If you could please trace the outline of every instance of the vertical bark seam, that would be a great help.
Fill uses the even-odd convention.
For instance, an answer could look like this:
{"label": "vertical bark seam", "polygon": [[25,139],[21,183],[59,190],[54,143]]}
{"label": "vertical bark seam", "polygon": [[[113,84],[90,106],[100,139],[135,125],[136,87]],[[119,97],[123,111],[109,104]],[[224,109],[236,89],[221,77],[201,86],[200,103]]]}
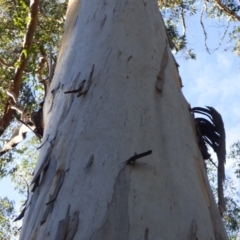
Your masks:
{"label": "vertical bark seam", "polygon": [[100,25],[101,27],[102,29],[105,24],[107,17],[106,13]]}
{"label": "vertical bark seam", "polygon": [[148,236],[149,232],[149,228],[146,228],[145,231],[144,236],[144,240],[149,240]]}
{"label": "vertical bark seam", "polygon": [[156,87],[160,92],[161,94],[163,90],[163,88],[165,75],[165,71],[168,63],[169,58],[168,55],[167,40],[166,43],[164,52],[163,57],[161,61],[159,73],[158,72],[156,83]]}

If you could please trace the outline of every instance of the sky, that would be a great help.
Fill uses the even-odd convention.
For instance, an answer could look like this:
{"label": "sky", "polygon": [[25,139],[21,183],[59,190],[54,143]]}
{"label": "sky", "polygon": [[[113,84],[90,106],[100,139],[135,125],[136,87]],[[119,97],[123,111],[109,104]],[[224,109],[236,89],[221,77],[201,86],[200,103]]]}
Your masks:
{"label": "sky", "polygon": [[[228,154],[230,149],[230,145],[239,140],[240,142],[240,62],[240,58],[235,55],[231,52],[225,51],[229,46],[226,40],[222,42],[222,47],[212,54],[206,52],[204,41],[204,37],[198,18],[196,17],[192,19],[189,19],[187,24],[190,35],[189,40],[191,48],[193,48],[197,56],[196,60],[184,60],[181,54],[177,54],[175,57],[180,66],[179,69],[180,75],[184,86],[182,89],[184,95],[192,107],[201,107],[210,106],[215,108],[222,116],[225,128],[226,136],[226,149]],[[208,32],[208,45],[213,49],[219,46],[219,38],[221,30],[217,27],[221,23],[215,24],[209,21],[205,20],[206,25],[206,29]],[[240,192],[240,181],[234,176],[233,161],[227,159],[225,168],[226,170],[226,175],[233,178],[238,192]],[[211,153],[213,158],[216,159],[216,155]]]}
{"label": "sky", "polygon": [[[175,57],[180,66],[179,69],[183,84],[182,90],[191,107],[200,106],[198,107],[211,106],[221,113],[225,126],[226,136],[227,152],[229,152],[230,145],[240,139],[240,86],[240,58],[230,52],[226,52],[225,48],[228,42],[224,42],[222,48],[210,55],[205,51],[204,40],[198,17],[187,19],[187,33],[188,31],[190,45],[194,50],[197,56],[197,60],[185,60],[179,52]],[[0,197],[8,196],[10,199],[14,199],[17,204],[21,198],[16,192],[11,182],[7,179],[0,180]],[[219,29],[209,21],[207,27],[209,34],[208,44],[213,48],[218,47],[219,35]],[[232,162],[227,160],[226,169],[227,175],[233,176]],[[235,180],[238,191],[240,190],[239,180]]]}
{"label": "sky", "polygon": [[[239,68],[240,64],[239,59],[230,53],[225,53],[218,52],[213,55],[208,55],[204,52],[198,52],[196,61],[185,61],[182,59],[178,60],[180,67],[180,73],[182,80],[184,86],[182,90],[188,102],[190,103],[191,107],[201,107],[210,106],[215,108],[222,116],[225,128],[226,136],[226,143],[227,153],[229,153],[230,145],[239,140],[240,140],[240,108],[239,110],[240,102],[240,72]],[[226,163],[226,171],[227,175],[232,176],[233,170],[232,161],[228,160]],[[235,179],[237,186],[239,192],[240,190],[239,180]]]}

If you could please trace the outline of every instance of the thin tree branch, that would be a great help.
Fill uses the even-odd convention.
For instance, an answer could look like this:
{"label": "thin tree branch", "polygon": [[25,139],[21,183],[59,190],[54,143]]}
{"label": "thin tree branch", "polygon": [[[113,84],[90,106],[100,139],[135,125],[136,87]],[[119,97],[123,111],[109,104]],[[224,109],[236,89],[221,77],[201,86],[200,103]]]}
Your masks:
{"label": "thin tree branch", "polygon": [[9,63],[5,62],[1,57],[0,59],[0,63],[5,67],[9,69],[15,69],[14,66],[15,62],[18,60],[16,58],[13,62]]}
{"label": "thin tree branch", "polygon": [[49,84],[50,84],[54,75],[55,69],[56,64],[53,62],[53,57],[52,48],[50,45],[49,56]]}
{"label": "thin tree branch", "polygon": [[218,47],[216,47],[216,48],[212,50],[212,53],[219,49],[220,48],[225,37],[228,31],[230,24],[230,22],[228,22],[228,24],[221,38],[220,37],[220,41]]}
{"label": "thin tree branch", "polygon": [[43,56],[39,58],[39,62],[36,70],[39,82],[41,83],[43,81],[42,78],[42,70],[46,61],[44,56]]}
{"label": "thin tree branch", "polygon": [[186,25],[185,21],[184,12],[183,3],[181,3],[181,14],[180,12],[181,17],[183,30],[183,34],[182,34],[181,38],[185,38],[186,34]]}
{"label": "thin tree branch", "polygon": [[203,14],[206,9],[206,6],[205,3],[200,14],[200,23],[202,27],[204,35],[204,43],[206,50],[209,54],[211,54],[220,48],[222,44],[222,42],[224,39],[228,31],[230,24],[230,22],[228,22],[228,24],[224,32],[223,33],[222,37],[221,37],[218,45],[215,49],[211,50],[209,48],[207,44],[207,32],[206,32],[204,24],[202,18],[203,18]]}
{"label": "thin tree branch", "polygon": [[[38,72],[40,76],[39,77],[39,82],[43,84],[44,88],[44,98],[43,102],[45,100],[50,84],[53,77],[55,68],[55,64],[53,63],[52,50],[51,45],[49,48],[49,58],[48,60],[47,55],[42,47],[41,49],[40,49],[42,57],[41,69]],[[48,74],[47,78],[43,79],[42,78],[40,74],[40,72],[42,69],[44,65],[44,63],[46,63],[48,70]]]}
{"label": "thin tree branch", "polygon": [[29,185],[25,178],[21,175],[18,176],[24,181],[27,188],[27,198],[24,204],[23,205],[23,206],[26,205],[27,201],[29,198],[30,190],[29,189]]}
{"label": "thin tree branch", "polygon": [[23,118],[24,109],[19,103],[14,93],[12,93],[6,90],[7,95],[12,98],[14,105],[11,106],[11,109],[13,109],[20,113]]}
{"label": "thin tree branch", "polygon": [[[29,20],[30,18],[29,24],[28,22],[26,33],[24,39],[23,45],[23,49],[19,57],[19,65],[17,66],[15,70],[15,74],[10,90],[13,93],[18,97],[22,81],[22,75],[27,63],[29,51],[33,40],[33,38],[37,24],[37,20],[39,4],[40,0],[31,0],[30,5]],[[0,136],[2,135],[5,130],[9,125],[12,119],[13,115],[13,109],[11,109],[12,102],[12,98],[9,98],[5,106],[5,108],[3,116],[0,122]]]}
{"label": "thin tree branch", "polygon": [[224,12],[235,20],[240,21],[240,16],[235,13],[221,3],[221,0],[214,0],[214,1],[218,7],[220,9],[224,11]]}
{"label": "thin tree branch", "polygon": [[22,120],[16,117],[16,119],[28,128],[31,130],[29,131],[32,131],[39,139],[40,140],[39,136],[37,136],[33,129],[30,127],[29,126],[29,125]]}
{"label": "thin tree branch", "polygon": [[210,55],[211,53],[207,45],[207,31],[206,33],[205,27],[203,23],[202,16],[203,18],[203,14],[206,8],[206,7],[205,3],[200,14],[200,23],[202,27],[204,35],[204,43],[206,50]]}

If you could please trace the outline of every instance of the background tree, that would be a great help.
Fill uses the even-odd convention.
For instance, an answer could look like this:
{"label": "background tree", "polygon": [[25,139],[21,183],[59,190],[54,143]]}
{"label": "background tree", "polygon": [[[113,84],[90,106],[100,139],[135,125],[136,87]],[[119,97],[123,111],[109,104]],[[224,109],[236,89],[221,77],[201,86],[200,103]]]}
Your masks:
{"label": "background tree", "polygon": [[15,227],[14,224],[12,222],[15,216],[13,215],[15,214],[14,210],[13,201],[11,201],[7,198],[0,198],[0,237],[2,240],[6,240],[13,239],[13,237],[18,235],[19,231],[16,225]]}

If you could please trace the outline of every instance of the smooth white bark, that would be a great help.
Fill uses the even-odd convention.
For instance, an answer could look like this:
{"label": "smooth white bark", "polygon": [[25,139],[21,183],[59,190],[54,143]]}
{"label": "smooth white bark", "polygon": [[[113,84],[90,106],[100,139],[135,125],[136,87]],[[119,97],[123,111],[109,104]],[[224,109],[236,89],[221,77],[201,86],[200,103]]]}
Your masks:
{"label": "smooth white bark", "polygon": [[[74,239],[108,240],[171,239],[227,239],[226,234],[209,186],[203,161],[197,145],[194,122],[189,110],[189,106],[182,94],[177,69],[169,48],[162,19],[155,0],[127,0],[123,1],[113,0],[86,0],[81,3],[77,1],[70,1],[65,30],[54,78],[44,106],[45,126],[44,138],[46,142],[41,149],[35,175],[45,160],[47,153],[51,155],[49,166],[42,175],[40,183],[32,197],[25,216],[21,239],[73,239],[66,233],[77,225]],[[75,94],[64,94],[65,91],[76,89],[84,79],[87,80],[94,64],[92,83],[87,93],[79,97]],[[48,215],[44,224],[40,224],[51,196],[56,193],[56,186],[63,175],[63,182],[54,202],[52,211]],[[124,162],[136,153],[141,153],[152,149],[152,154],[140,159],[133,165],[125,165]],[[156,88],[156,81],[161,82],[162,92]],[[89,161],[93,162],[87,169]],[[163,80],[159,80],[158,74]]]}

